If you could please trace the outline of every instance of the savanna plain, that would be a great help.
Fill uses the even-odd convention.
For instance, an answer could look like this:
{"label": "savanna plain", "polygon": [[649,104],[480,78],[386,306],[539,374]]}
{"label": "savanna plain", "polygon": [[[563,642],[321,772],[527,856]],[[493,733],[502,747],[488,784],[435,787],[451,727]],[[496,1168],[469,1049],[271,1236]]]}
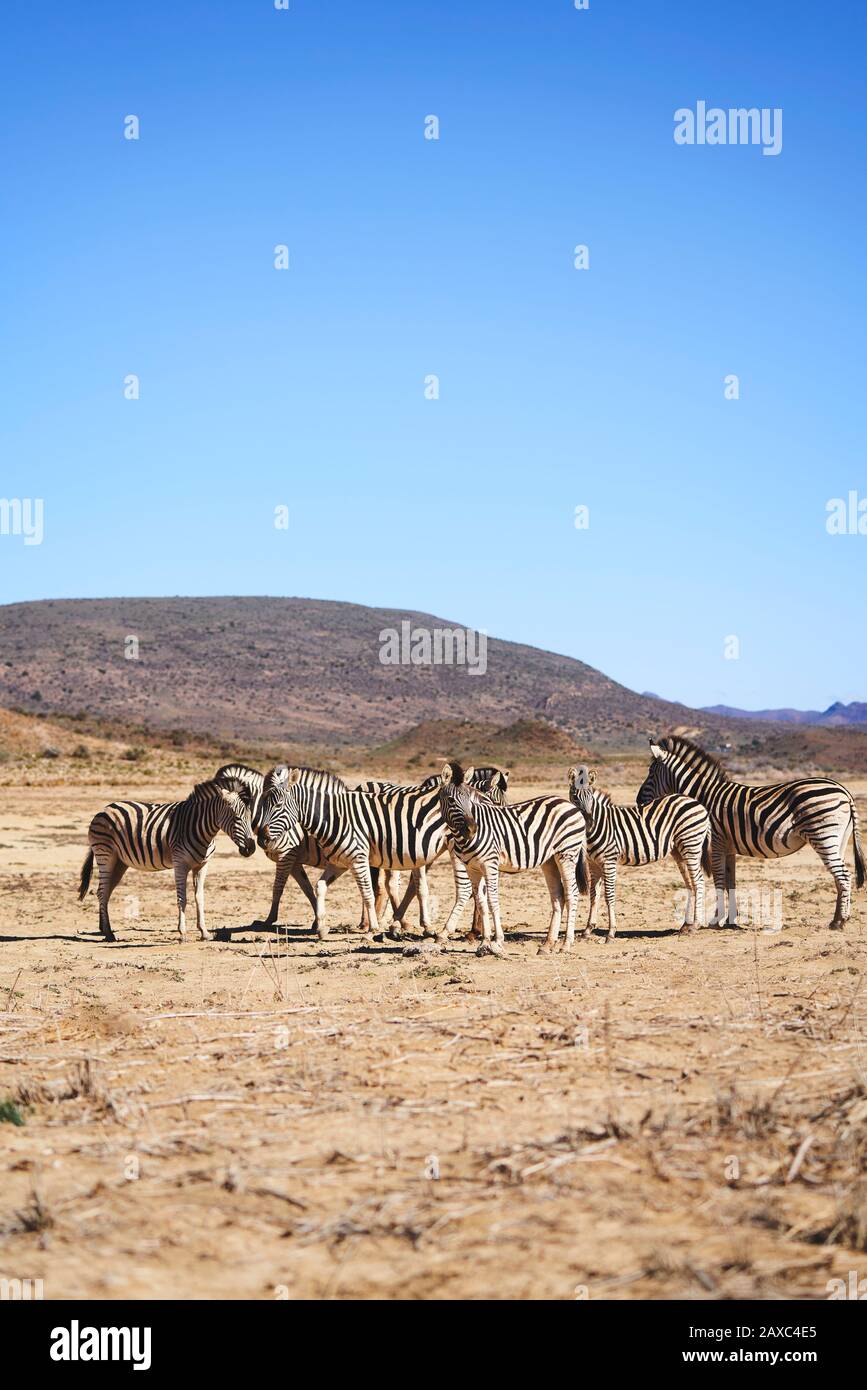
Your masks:
{"label": "savanna plain", "polygon": [[[832,881],[808,849],[785,861],[738,861],[739,886],[755,904],[781,892],[782,919],[680,935],[684,893],[674,864],[620,872],[618,938],[577,939],[572,953],[539,957],[550,905],[541,873],[508,877],[502,887],[507,956],[478,958],[470,941],[423,951],[413,908],[405,941],[358,946],[358,893],[347,874],[329,893],[330,935],[322,942],[310,931],[310,909],[290,880],[276,930],[251,927],[269,906],[272,867],[261,852],[245,862],[222,836],[207,884],[208,925],[221,939],[177,944],[172,874],[128,874],[112,901],[116,944],[98,937],[96,900],[76,901],[89,818],[110,798],[175,799],[217,767],[203,755],[148,748],[129,761],[119,745],[91,739],[48,760],[13,754],[0,770],[0,1276],[43,1280],[45,1298],[826,1299],[834,1288],[867,1278],[867,936],[867,896],[856,892],[848,930],[831,932]],[[514,771],[509,798],[565,789],[565,765]],[[603,766],[600,777],[617,799],[632,800],[647,764],[637,757]],[[451,905],[451,869],[441,861],[430,875],[440,923]],[[844,776],[867,820],[867,779]],[[394,775],[400,769],[342,765],[345,775]]]}

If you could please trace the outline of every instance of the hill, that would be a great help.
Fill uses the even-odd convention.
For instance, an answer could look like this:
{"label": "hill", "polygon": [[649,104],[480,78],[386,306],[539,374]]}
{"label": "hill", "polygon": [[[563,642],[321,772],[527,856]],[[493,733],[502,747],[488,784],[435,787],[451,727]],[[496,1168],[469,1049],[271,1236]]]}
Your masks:
{"label": "hill", "polygon": [[209,749],[255,757],[290,757],[325,763],[350,760],[350,749],[373,751],[375,767],[385,766],[426,767],[431,754],[482,757],[505,764],[565,763],[582,753],[644,756],[648,733],[676,730],[695,736],[712,751],[778,766],[814,766],[828,771],[867,768],[867,730],[727,718],[631,691],[580,660],[489,637],[485,675],[471,675],[466,665],[389,665],[381,663],[382,633],[405,623],[428,632],[458,625],[426,614],[309,599],[215,597],[44,601],[0,606],[0,706],[39,718],[44,730],[36,742],[56,743],[60,735],[47,729],[45,719],[68,727],[75,747],[83,735],[112,740],[122,752],[127,744]]}
{"label": "hill", "polygon": [[620,740],[667,725],[695,721],[695,711],[636,694],[580,661],[527,646],[488,638],[486,674],[473,676],[466,665],[385,665],[380,661],[381,633],[403,623],[430,631],[459,626],[432,615],[294,598],[168,598],[47,601],[0,606],[0,704],[30,712],[79,713],[164,731],[181,729],[213,738],[346,745],[381,743],[428,719],[467,719],[503,726],[522,719],[547,721],[573,736]]}

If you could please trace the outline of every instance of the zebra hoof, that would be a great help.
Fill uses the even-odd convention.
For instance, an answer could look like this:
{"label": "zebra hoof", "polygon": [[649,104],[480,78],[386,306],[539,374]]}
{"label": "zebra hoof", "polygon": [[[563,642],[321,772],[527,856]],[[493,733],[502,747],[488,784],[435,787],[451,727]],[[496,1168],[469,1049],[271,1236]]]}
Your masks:
{"label": "zebra hoof", "polygon": [[554,948],[550,943],[546,942],[538,948],[537,954],[541,956],[549,956],[553,954]]}
{"label": "zebra hoof", "polygon": [[477,948],[475,953],[477,957],[484,957],[490,955],[494,956],[498,958],[503,958],[506,954],[505,948],[501,943],[494,941],[483,941]]}
{"label": "zebra hoof", "polygon": [[829,925],[829,930],[837,930],[841,931],[845,929],[845,922],[834,918]]}
{"label": "zebra hoof", "polygon": [[679,930],[679,934],[689,934],[696,931],[696,924],[692,923],[683,923]]}

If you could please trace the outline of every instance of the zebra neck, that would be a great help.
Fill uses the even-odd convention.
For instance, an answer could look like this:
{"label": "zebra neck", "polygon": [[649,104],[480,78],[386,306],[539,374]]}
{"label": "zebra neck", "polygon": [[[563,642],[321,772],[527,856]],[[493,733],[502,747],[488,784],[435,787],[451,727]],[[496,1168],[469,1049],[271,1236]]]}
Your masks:
{"label": "zebra neck", "polygon": [[717,767],[710,763],[696,765],[676,765],[674,769],[675,783],[673,790],[681,794],[691,796],[700,801],[706,798],[715,798],[725,789],[730,787],[734,784],[721,774]]}
{"label": "zebra neck", "polygon": [[297,803],[299,822],[306,833],[317,839],[317,833],[323,834],[334,827],[333,804],[335,800],[335,794],[323,792],[315,787],[299,787]]}
{"label": "zebra neck", "polygon": [[186,837],[191,843],[195,842],[204,849],[216,836],[221,827],[221,814],[216,799],[207,798],[190,803],[182,803],[185,813],[181,818]]}

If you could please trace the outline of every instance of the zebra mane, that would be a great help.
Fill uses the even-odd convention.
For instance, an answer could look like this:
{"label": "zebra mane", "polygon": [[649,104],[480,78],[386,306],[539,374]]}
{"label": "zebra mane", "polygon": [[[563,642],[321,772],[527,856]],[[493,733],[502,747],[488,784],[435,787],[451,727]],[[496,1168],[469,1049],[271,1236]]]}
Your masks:
{"label": "zebra mane", "polygon": [[729,772],[717,758],[702,748],[692,740],[680,735],[669,735],[659,741],[659,746],[670,752],[680,754],[687,753],[694,754],[705,765],[713,766],[726,782],[732,780]]}
{"label": "zebra mane", "polygon": [[215,777],[196,784],[185,800],[189,802],[211,799],[220,791],[230,791],[241,798],[247,789],[233,778],[221,777]]}
{"label": "zebra mane", "polygon": [[324,790],[335,789],[340,791],[349,790],[346,783],[340,776],[325,769],[310,767],[306,765],[288,764],[283,763],[275,765],[264,777],[263,794],[269,793],[276,786],[281,785],[282,779],[277,779],[276,774],[284,768],[289,776],[295,772],[302,774],[300,780],[305,786],[320,789],[320,784],[324,784]]}

